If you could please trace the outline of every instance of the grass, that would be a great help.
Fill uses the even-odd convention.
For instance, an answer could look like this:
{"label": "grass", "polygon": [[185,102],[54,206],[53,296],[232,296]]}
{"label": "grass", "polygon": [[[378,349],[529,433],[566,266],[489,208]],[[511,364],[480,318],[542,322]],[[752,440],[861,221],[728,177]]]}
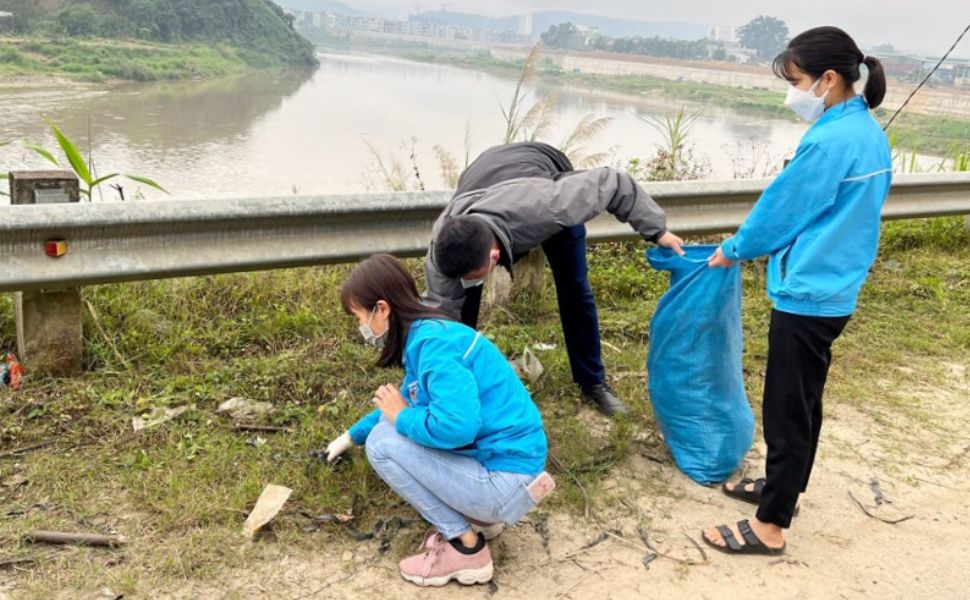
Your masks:
{"label": "grass", "polygon": [[[727,109],[746,115],[794,120],[791,110],[783,105],[784,94],[773,90],[735,87],[715,84],[673,80],[643,75],[601,75],[565,72],[551,61],[545,59],[537,70],[537,76],[547,81],[594,90],[604,90],[639,96],[658,95],[672,99]],[[896,132],[898,148],[908,151],[915,149],[924,154],[943,155],[954,150],[954,142],[970,139],[970,121],[947,117],[926,115],[904,112],[899,117],[890,132]],[[499,59],[487,51],[468,52],[457,50],[426,49],[409,45],[374,44],[365,46],[367,51],[382,52],[417,61],[447,64],[509,76],[518,76],[524,62]],[[886,123],[893,112],[880,108],[875,112],[880,123]]]}
{"label": "grass", "polygon": [[225,44],[214,45],[195,43],[170,44],[136,41],[87,39],[0,38],[0,76],[60,75],[83,81],[99,82],[110,80],[155,81],[218,77],[242,72],[253,66],[280,66],[264,56],[257,57],[251,52]]}
{"label": "grass", "polygon": [[[184,579],[214,577],[223,569],[253,564],[269,544],[240,544],[238,530],[263,486],[271,481],[294,488],[294,495],[272,529],[280,547],[315,549],[349,539],[334,525],[309,534],[301,510],[315,514],[355,510],[357,527],[368,531],[376,519],[394,515],[413,516],[373,474],[359,450],[347,467],[333,471],[309,457],[369,409],[367,400],[378,385],[399,380],[401,373],[372,368],[373,352],[359,343],[355,325],[339,308],[338,289],[350,267],[340,266],[90,287],[83,293],[95,310],[86,314],[85,327],[88,373],[73,380],[28,380],[20,393],[0,392],[0,481],[21,474],[30,482],[23,488],[0,487],[0,557],[40,555],[39,564],[13,576],[27,597],[46,598],[59,589],[110,587],[118,593],[137,595]],[[613,502],[602,487],[632,452],[666,456],[645,398],[644,365],[650,315],[666,286],[665,277],[646,268],[641,244],[601,244],[590,249],[590,275],[600,309],[605,361],[613,384],[634,409],[631,419],[614,424],[581,407],[570,377],[550,279],[541,293],[517,289],[507,310],[488,314],[484,331],[510,356],[537,342],[557,344],[556,350],[539,353],[547,374],[531,388],[546,420],[560,488],[543,510],[583,515],[587,495],[595,508]],[[877,419],[904,418],[931,424],[932,412],[904,393],[884,393],[871,384],[875,378],[900,391],[939,376],[929,365],[942,362],[970,363],[970,235],[960,218],[890,223],[859,311],[838,345],[828,395]],[[744,267],[746,352],[744,363],[749,394],[758,413],[769,310],[761,264]],[[17,540],[31,528],[118,532],[130,539],[123,550],[40,551]],[[235,395],[272,403],[276,411],[262,422],[291,428],[291,433],[262,434],[266,444],[252,443],[257,434],[235,431],[230,420],[214,412],[219,403]],[[130,419],[153,407],[195,406],[175,421],[135,434]],[[0,297],[0,347],[13,345],[13,302],[8,294]],[[15,457],[3,456],[4,452],[48,441],[56,444]],[[898,370],[901,365],[913,366],[915,374]]]}

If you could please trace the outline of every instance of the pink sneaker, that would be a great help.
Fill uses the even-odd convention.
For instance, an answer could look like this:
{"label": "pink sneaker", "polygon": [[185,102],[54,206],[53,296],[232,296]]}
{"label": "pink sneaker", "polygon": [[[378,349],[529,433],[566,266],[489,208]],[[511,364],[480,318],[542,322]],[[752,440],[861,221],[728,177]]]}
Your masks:
{"label": "pink sneaker", "polygon": [[444,586],[455,578],[460,584],[467,585],[486,583],[493,578],[493,563],[489,549],[486,544],[482,550],[472,555],[461,554],[440,533],[434,532],[425,541],[422,553],[406,558],[399,563],[400,571],[403,578],[420,586]]}

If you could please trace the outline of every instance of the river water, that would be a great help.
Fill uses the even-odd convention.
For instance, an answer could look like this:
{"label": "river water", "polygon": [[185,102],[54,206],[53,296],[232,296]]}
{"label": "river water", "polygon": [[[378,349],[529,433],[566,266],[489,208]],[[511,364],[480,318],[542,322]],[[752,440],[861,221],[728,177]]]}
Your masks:
{"label": "river water", "polygon": [[[50,165],[19,141],[25,139],[54,151],[56,142],[45,126],[45,117],[56,123],[86,152],[90,150],[99,174],[125,172],[151,177],[169,189],[169,197],[132,182],[123,183],[127,197],[187,199],[349,193],[387,189],[374,154],[379,154],[388,170],[397,161],[410,176],[412,151],[426,189],[446,188],[434,149],[437,144],[464,163],[467,143],[470,157],[503,139],[505,124],[500,107],[509,103],[516,81],[471,70],[364,54],[320,54],[321,66],[313,72],[256,72],[221,80],[103,86],[5,87],[0,80],[0,141],[15,140],[0,150],[0,171],[46,168]],[[745,116],[713,106],[688,106],[687,111],[699,113],[689,137],[696,160],[707,165],[708,178],[731,178],[740,174],[763,175],[794,149],[806,126],[792,121]],[[553,92],[558,96],[555,125],[542,136],[545,141],[560,143],[586,115],[613,119],[607,128],[586,145],[587,152],[609,152],[608,164],[620,164],[632,157],[653,156],[662,135],[636,115],[659,117],[676,114],[681,104],[649,97],[639,98],[542,85],[531,91],[525,107]],[[104,189],[104,200],[118,199],[116,191]],[[408,185],[418,185],[412,175]]]}

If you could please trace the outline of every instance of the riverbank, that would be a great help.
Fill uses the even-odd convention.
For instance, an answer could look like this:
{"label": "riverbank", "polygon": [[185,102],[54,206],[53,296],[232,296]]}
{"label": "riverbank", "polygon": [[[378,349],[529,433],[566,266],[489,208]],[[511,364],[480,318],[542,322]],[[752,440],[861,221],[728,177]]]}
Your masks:
{"label": "riverbank", "polygon": [[212,78],[240,73],[252,68],[282,66],[281,62],[270,57],[254,60],[250,53],[226,44],[178,43],[161,43],[126,40],[53,38],[6,38],[0,38],[0,75],[4,88],[9,83],[28,86],[43,81],[50,83],[64,80],[87,82],[130,81],[163,81]]}
{"label": "riverbank", "polygon": [[[551,58],[546,57],[541,60],[536,75],[545,82],[566,86],[609,91],[638,97],[657,95],[673,101],[716,106],[747,115],[771,118],[795,120],[790,111],[783,105],[784,93],[770,89],[734,86],[665,78],[648,75],[609,75],[570,71]],[[940,156],[970,151],[970,121],[953,117],[921,114],[908,111],[901,114],[888,133],[895,138],[896,150],[905,153],[916,152]],[[366,43],[356,39],[352,49],[383,54],[420,62],[451,65],[509,77],[518,77],[524,61],[502,53],[497,54],[487,50],[434,49],[422,48],[416,44]],[[883,124],[888,121],[893,112],[881,108],[876,111],[876,116]]]}

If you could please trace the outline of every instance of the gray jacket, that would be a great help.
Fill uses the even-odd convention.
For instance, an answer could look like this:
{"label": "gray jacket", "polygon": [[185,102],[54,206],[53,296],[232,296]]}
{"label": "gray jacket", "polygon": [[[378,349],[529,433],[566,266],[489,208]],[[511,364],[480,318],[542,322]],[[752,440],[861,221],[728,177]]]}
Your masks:
{"label": "gray jacket", "polygon": [[621,222],[627,223],[646,240],[655,241],[666,232],[666,217],[663,211],[628,174],[610,167],[565,173],[557,179],[534,177],[509,180],[483,189],[472,190],[454,198],[439,217],[434,226],[431,244],[425,260],[426,287],[425,301],[459,317],[466,293],[459,280],[446,277],[439,273],[434,263],[434,242],[445,219],[463,215],[472,215],[483,220],[494,233],[505,256],[512,262],[537,247],[564,228],[584,224],[606,211],[613,215]]}

